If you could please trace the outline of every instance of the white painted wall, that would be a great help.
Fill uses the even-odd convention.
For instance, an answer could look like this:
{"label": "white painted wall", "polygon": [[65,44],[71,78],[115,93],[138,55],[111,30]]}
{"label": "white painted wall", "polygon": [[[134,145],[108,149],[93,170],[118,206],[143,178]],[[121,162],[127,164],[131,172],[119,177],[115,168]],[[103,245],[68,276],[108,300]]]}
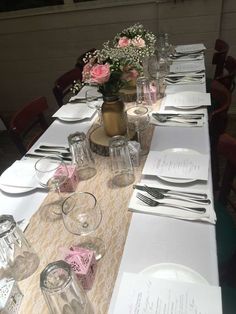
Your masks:
{"label": "white painted wall", "polygon": [[236,11],[236,0],[179,0],[175,3],[170,0],[157,1],[133,0],[122,1],[100,0],[74,4],[71,0],[67,0],[67,5],[43,8],[0,14],[0,96],[1,102],[0,111],[16,110],[25,102],[40,95],[46,96],[50,107],[49,114],[54,111],[57,107],[52,91],[53,84],[56,78],[73,67],[78,56],[85,51],[93,47],[99,48],[103,42],[112,37],[124,28],[136,22],[140,22],[155,33],[162,31],[169,32],[171,41],[175,44],[203,42],[208,49],[206,54],[207,72],[210,76],[212,72],[211,60],[215,39],[220,37],[226,40],[230,45],[232,55],[236,56],[236,27],[235,23]]}

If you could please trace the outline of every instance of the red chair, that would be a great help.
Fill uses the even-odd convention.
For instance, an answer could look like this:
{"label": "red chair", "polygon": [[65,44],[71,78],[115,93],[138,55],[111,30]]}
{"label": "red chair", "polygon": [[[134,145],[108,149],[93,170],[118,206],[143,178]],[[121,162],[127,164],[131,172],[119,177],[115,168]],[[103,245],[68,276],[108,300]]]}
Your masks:
{"label": "red chair", "polygon": [[220,75],[222,76],[217,77],[217,81],[218,81],[222,84],[232,93],[235,88],[235,84],[236,68],[236,59],[231,56],[228,56],[225,62],[224,67],[224,74]]}
{"label": "red chair", "polygon": [[228,110],[231,104],[231,94],[229,90],[225,86],[218,82],[219,81],[214,80],[211,85],[211,93],[212,101],[215,101],[217,103],[217,107],[209,115],[209,131],[211,151],[212,174],[213,182],[213,188],[215,191],[218,190],[219,174],[218,166],[217,149],[219,139],[220,135],[224,133],[226,129],[227,125],[228,117]]}
{"label": "red chair", "polygon": [[236,139],[230,135],[226,133],[225,133],[220,136],[218,146],[218,153],[223,156],[226,160],[226,165],[224,171],[219,194],[219,200],[222,204],[226,204],[229,203],[236,212],[236,202],[231,199],[230,197],[230,193],[232,192],[236,195],[236,187],[234,184],[234,179],[236,176]]}
{"label": "red chair", "polygon": [[82,79],[82,72],[80,68],[78,67],[75,68],[67,72],[61,76],[55,81],[55,85],[53,89],[53,93],[56,99],[58,106],[60,107],[69,100],[65,97],[71,92],[71,86],[72,88],[74,82],[79,80],[80,82]]}
{"label": "red chair", "polygon": [[[24,155],[28,150],[36,141],[48,127],[48,124],[44,116],[44,111],[49,108],[45,97],[41,97],[31,101],[25,105],[19,110],[15,113],[11,120],[9,124],[8,131],[16,145],[21,154]],[[41,128],[36,128],[39,126]],[[35,132],[34,128],[36,130],[36,134]]]}
{"label": "red chair", "polygon": [[214,79],[219,76],[223,74],[224,65],[227,54],[229,50],[229,45],[224,41],[220,39],[216,39],[215,45],[215,49],[216,51],[213,56],[212,63],[214,65],[216,65],[215,70]]}

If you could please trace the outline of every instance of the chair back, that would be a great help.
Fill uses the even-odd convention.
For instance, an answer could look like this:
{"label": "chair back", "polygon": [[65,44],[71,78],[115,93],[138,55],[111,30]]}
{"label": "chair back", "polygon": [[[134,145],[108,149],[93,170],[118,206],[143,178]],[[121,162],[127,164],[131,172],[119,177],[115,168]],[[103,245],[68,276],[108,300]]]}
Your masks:
{"label": "chair back", "polygon": [[230,196],[233,191],[234,195],[234,199],[235,199],[236,193],[236,189],[233,183],[236,176],[236,138],[235,138],[230,135],[226,133],[225,133],[220,136],[218,146],[218,153],[223,156],[226,160],[226,165],[224,171],[222,180],[220,188],[219,199],[219,201],[223,204],[229,203],[236,211],[236,202],[231,199]]}
{"label": "chair back", "polygon": [[213,54],[212,63],[214,65],[216,65],[215,70],[214,79],[223,74],[225,60],[228,52],[229,50],[229,45],[224,41],[220,39],[216,39],[215,46],[215,50],[217,51]]}
{"label": "chair back", "polygon": [[83,70],[83,68],[85,64],[84,59],[85,58],[87,54],[93,54],[96,50],[95,48],[91,48],[91,49],[80,55],[78,58],[75,66],[80,68],[81,70],[82,72]]}
{"label": "chair back", "polygon": [[[24,105],[22,108],[17,111],[11,119],[8,129],[9,133],[16,145],[21,154],[24,155],[28,150],[47,128],[48,124],[44,116],[44,112],[48,107],[47,101],[45,97],[40,97],[33,100]],[[26,141],[29,144],[25,144]]]}
{"label": "chair back", "polygon": [[236,59],[231,56],[228,56],[225,62],[224,69],[225,69],[225,73],[221,76],[216,79],[221,83],[231,92],[235,89],[235,85],[236,67]]}
{"label": "chair back", "polygon": [[56,99],[58,106],[60,107],[64,104],[66,95],[68,95],[70,92],[73,85],[74,81],[80,80],[81,82],[82,78],[82,72],[80,68],[77,67],[67,72],[61,76],[55,81],[55,85],[53,89],[53,93]]}
{"label": "chair back", "polygon": [[213,80],[211,87],[211,93],[212,101],[217,101],[217,107],[213,110],[209,116],[209,131],[211,151],[212,174],[213,182],[213,189],[216,190],[218,189],[219,175],[219,168],[217,154],[217,147],[220,135],[225,132],[227,126],[228,116],[228,110],[231,104],[231,94],[229,90],[223,85],[216,80]]}

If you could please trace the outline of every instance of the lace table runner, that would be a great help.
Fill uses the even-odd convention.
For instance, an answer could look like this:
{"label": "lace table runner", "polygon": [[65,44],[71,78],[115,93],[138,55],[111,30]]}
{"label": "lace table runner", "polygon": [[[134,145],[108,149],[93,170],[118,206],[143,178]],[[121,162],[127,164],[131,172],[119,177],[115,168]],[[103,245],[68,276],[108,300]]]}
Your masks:
{"label": "lace table runner", "polygon": [[[95,280],[92,289],[88,292],[88,296],[93,305],[96,314],[106,314],[108,309],[120,263],[132,215],[127,209],[132,193],[133,189],[132,185],[122,188],[113,187],[111,183],[111,172],[109,168],[109,158],[95,155],[97,173],[94,177],[87,181],[82,181],[78,183],[77,191],[87,191],[92,193],[96,196],[101,209],[103,218],[100,226],[92,235],[102,238],[106,246],[106,253],[102,259],[98,262],[98,267]],[[31,219],[30,223],[25,233],[27,238],[31,243],[40,258],[40,264],[36,272],[30,277],[20,283],[20,288],[24,296],[20,310],[20,314],[37,314],[48,313],[47,307],[40,290],[39,279],[40,273],[48,263],[61,259],[60,247],[69,247],[78,243],[79,237],[71,234],[65,229],[61,218],[52,220],[42,205]],[[145,158],[141,159],[140,166],[135,168],[135,174],[136,182],[139,181],[145,160]],[[146,131],[146,137],[151,141],[153,127],[150,126]],[[52,195],[49,194],[43,203],[49,202]]]}

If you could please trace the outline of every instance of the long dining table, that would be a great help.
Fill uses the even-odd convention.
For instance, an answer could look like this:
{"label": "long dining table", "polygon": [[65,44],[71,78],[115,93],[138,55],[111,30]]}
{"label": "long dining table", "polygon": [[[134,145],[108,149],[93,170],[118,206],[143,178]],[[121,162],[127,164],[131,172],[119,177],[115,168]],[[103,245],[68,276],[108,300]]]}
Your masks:
{"label": "long dining table", "polygon": [[[194,270],[203,276],[210,285],[218,285],[217,249],[214,223],[184,220],[163,216],[132,212],[128,210],[130,200],[133,193],[133,185],[120,188],[112,186],[109,158],[94,153],[97,174],[89,180],[79,182],[76,191],[88,191],[95,195],[102,212],[102,222],[93,235],[102,238],[106,247],[106,253],[98,263],[97,273],[92,288],[88,293],[88,297],[93,305],[95,314],[113,313],[121,279],[124,272],[138,273],[149,266],[161,263],[181,264]],[[40,257],[40,265],[34,274],[19,283],[20,288],[24,296],[22,302],[19,313],[26,314],[48,313],[47,307],[40,290],[39,281],[40,272],[51,262],[62,259],[61,249],[79,243],[79,237],[71,234],[65,229],[62,219],[53,217],[46,212],[43,205],[50,201],[52,195],[40,188],[25,193],[19,194],[6,193],[0,190],[1,214],[12,214],[16,221],[23,219],[30,221],[24,234]],[[146,137],[149,142],[150,150],[158,152],[175,147],[182,147],[195,150],[203,154],[210,156],[208,125],[206,122],[202,127],[162,127],[150,125],[146,133]],[[93,127],[97,116],[92,117],[94,118],[73,123],[64,122],[57,119],[52,123],[48,129],[29,151],[31,154],[41,143],[51,143],[55,145],[68,145],[68,135],[77,131],[89,133]],[[186,84],[188,85],[169,86],[166,90],[167,94],[185,90],[205,92],[205,84]],[[211,172],[209,168],[209,177],[206,183],[194,183],[191,189],[198,191],[207,191],[213,201]],[[141,173],[146,160],[146,156],[141,158],[139,166],[134,168],[135,176],[135,183],[142,182],[150,182]],[[208,110],[204,109],[206,116]]]}

